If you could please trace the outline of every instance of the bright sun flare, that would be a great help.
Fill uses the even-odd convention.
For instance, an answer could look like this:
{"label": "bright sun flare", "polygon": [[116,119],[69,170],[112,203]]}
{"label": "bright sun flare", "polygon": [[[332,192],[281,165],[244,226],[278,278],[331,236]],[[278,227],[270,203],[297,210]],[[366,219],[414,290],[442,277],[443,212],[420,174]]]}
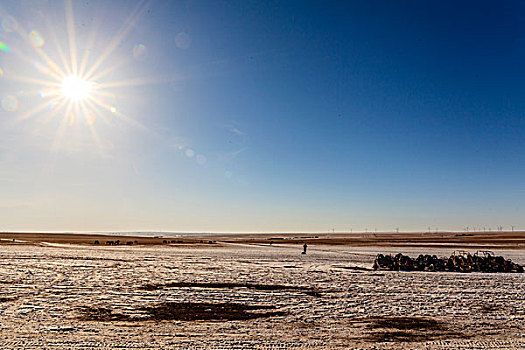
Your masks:
{"label": "bright sun flare", "polygon": [[[57,116],[60,121],[53,144],[53,150],[58,150],[66,134],[67,126],[87,126],[94,142],[102,153],[106,149],[99,137],[97,131],[101,124],[97,119],[107,124],[111,121],[124,122],[144,130],[143,125],[122,113],[116,106],[118,89],[153,83],[158,79],[144,78],[137,78],[126,80],[113,80],[109,78],[119,76],[121,67],[133,61],[120,60],[114,64],[110,64],[113,53],[122,46],[122,42],[135,25],[139,17],[148,9],[147,1],[137,6],[114,36],[109,36],[106,48],[100,45],[95,26],[89,37],[87,46],[81,51],[77,51],[73,5],[73,1],[66,0],[65,4],[66,26],[64,35],[54,32],[50,19],[45,19],[48,24],[49,36],[54,45],[47,44],[42,35],[36,30],[31,30],[28,39],[22,29],[17,32],[23,37],[22,45],[29,44],[35,53],[19,54],[13,50],[21,60],[31,64],[37,72],[22,74],[12,74],[8,76],[15,81],[27,84],[36,85],[39,89],[28,89],[28,91],[38,92],[41,102],[20,111],[17,117],[20,121],[43,114],[49,117]],[[1,99],[0,107],[7,111],[16,111],[18,107],[17,97],[13,94]],[[147,48],[142,44],[137,44],[132,56],[136,58]],[[0,41],[0,51],[9,52],[10,48]],[[95,57],[92,53],[95,43],[101,50]],[[0,78],[5,79],[3,70],[0,68]],[[4,13],[0,6],[0,18]],[[21,53],[25,50],[15,50]],[[0,83],[2,90],[5,86]],[[61,45],[63,40],[66,46]],[[62,32],[62,26],[58,27]],[[56,56],[58,60],[51,58]]]}
{"label": "bright sun flare", "polygon": [[93,86],[91,82],[84,80],[75,75],[71,75],[66,77],[62,80],[60,94],[64,97],[74,101],[78,101],[88,99],[92,90]]}

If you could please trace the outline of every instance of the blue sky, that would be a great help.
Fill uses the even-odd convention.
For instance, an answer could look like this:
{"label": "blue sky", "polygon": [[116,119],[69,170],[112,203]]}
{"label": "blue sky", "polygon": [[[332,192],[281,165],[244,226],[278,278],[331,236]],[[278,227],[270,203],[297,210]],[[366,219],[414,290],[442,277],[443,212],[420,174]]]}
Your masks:
{"label": "blue sky", "polygon": [[[4,1],[0,6],[0,42],[7,46],[0,53],[0,95],[3,107],[0,111],[0,230],[89,231],[149,230],[215,232],[370,231],[454,230],[525,226],[524,121],[525,3],[518,1],[491,2],[477,1],[348,1],[339,2],[277,1],[155,1],[134,3],[130,1]],[[95,75],[86,80],[95,87],[86,101],[71,101],[64,96],[61,79],[87,56],[84,71],[94,67]]]}

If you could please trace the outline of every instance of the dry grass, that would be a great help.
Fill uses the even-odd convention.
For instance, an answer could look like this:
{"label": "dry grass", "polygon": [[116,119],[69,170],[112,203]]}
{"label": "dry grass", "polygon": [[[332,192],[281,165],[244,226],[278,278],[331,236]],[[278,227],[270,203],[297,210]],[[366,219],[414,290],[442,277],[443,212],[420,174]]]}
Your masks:
{"label": "dry grass", "polygon": [[160,232],[158,236],[153,237],[113,235],[38,233],[4,232],[0,233],[0,244],[14,244],[18,245],[25,244],[36,244],[42,242],[48,242],[66,244],[80,244],[93,245],[96,239],[101,243],[97,247],[106,246],[105,241],[120,240],[123,245],[128,241],[133,241],[134,245],[164,245],[175,242],[181,247],[189,248],[202,246],[202,244],[216,243],[214,247],[219,247],[221,242],[247,244],[262,244],[266,245],[270,242],[281,244],[294,244],[350,246],[406,247],[408,243],[412,247],[426,247],[430,244],[434,248],[449,248],[451,243],[455,244],[457,248],[482,249],[520,249],[525,242],[525,231],[518,232],[447,232],[431,233],[427,232],[411,233],[390,233],[372,234],[354,233],[303,235],[293,234],[222,234],[213,236],[214,241],[209,241],[210,236],[197,236],[179,237],[174,241],[172,237],[164,237]]}

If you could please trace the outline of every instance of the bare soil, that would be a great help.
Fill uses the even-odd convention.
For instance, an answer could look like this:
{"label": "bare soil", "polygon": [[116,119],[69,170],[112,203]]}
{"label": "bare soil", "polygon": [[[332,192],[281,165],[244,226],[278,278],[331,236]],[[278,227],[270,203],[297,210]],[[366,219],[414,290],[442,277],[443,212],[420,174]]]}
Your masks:
{"label": "bare soil", "polygon": [[[307,254],[302,254],[300,239],[317,240],[304,237],[276,240],[271,244],[263,237],[216,239],[216,243],[137,244],[126,246],[93,245],[76,240],[68,243],[49,242],[42,234],[33,241],[23,241],[21,236],[0,245],[0,349],[327,349],[415,349],[488,348],[525,349],[525,274],[497,273],[398,272],[369,270],[377,253],[432,254],[447,256],[464,243],[420,247],[418,243],[401,246],[365,245],[308,243]],[[511,246],[511,239],[504,248],[490,248],[496,253],[521,264],[525,264],[525,252],[519,244]],[[462,236],[457,239],[470,239],[476,236]]]}

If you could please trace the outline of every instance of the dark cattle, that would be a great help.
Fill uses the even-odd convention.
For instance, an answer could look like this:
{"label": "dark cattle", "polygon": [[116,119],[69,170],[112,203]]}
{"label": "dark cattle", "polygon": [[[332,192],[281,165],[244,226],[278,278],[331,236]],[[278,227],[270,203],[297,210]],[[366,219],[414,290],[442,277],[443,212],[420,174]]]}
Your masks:
{"label": "dark cattle", "polygon": [[95,245],[99,245],[101,243],[97,240],[95,240],[94,243]]}

